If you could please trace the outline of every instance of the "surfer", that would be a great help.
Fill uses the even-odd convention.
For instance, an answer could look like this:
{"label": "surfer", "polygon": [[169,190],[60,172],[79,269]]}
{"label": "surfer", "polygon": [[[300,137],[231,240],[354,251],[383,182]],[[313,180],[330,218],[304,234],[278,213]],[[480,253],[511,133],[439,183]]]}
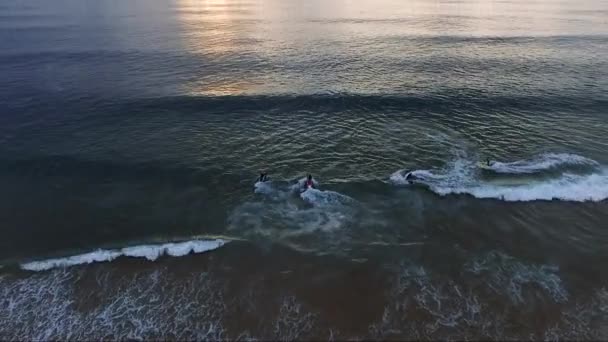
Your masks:
{"label": "surfer", "polygon": [[260,176],[258,180],[260,182],[264,182],[268,181],[268,177],[267,173],[263,172],[259,174],[261,175]]}
{"label": "surfer", "polygon": [[413,184],[413,180],[417,179],[416,178],[416,177],[411,171],[409,172],[408,172],[405,178],[408,182],[409,184]]}
{"label": "surfer", "polygon": [[307,180],[305,182],[305,187],[306,189],[311,188],[315,188],[314,182],[311,174],[310,173],[307,177]]}
{"label": "surfer", "polygon": [[493,161],[489,158],[484,159],[486,160],[481,160],[476,164],[478,168],[482,169],[483,170],[491,171],[495,169],[494,168],[497,162],[495,161]]}

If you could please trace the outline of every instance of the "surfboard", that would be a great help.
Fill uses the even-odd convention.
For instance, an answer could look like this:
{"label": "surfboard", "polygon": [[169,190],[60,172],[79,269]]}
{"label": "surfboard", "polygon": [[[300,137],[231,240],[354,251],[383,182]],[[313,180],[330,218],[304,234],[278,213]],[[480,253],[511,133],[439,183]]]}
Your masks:
{"label": "surfboard", "polygon": [[412,179],[408,180],[408,182],[410,185],[414,185],[419,186],[429,187],[430,185],[427,181],[420,179]]}

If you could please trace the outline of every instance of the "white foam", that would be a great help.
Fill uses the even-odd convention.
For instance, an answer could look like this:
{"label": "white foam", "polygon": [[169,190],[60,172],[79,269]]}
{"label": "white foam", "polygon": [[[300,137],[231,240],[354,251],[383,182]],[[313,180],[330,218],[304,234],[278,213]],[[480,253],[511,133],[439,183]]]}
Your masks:
{"label": "white foam", "polygon": [[289,341],[302,339],[313,329],[317,317],[314,313],[308,312],[303,305],[298,302],[294,296],[284,298],[283,302],[276,320],[274,322],[274,333],[278,340]]}
{"label": "white foam", "polygon": [[[475,165],[472,161],[465,158],[458,158],[453,161],[443,170],[438,171],[420,170],[411,171],[411,174],[415,175],[418,183],[426,184],[433,192],[443,196],[451,194],[466,194],[479,198],[497,199],[507,201],[563,200],[580,202],[591,201],[599,202],[608,199],[608,169],[597,167],[594,173],[582,175],[578,174],[562,173],[558,178],[546,179],[530,178],[526,179],[503,176],[499,179],[484,180],[479,178],[479,173],[475,171]],[[561,163],[599,165],[594,161],[580,156],[569,154],[545,154],[538,158],[545,160],[546,164],[528,164],[537,167],[547,167]],[[390,175],[390,179],[395,185],[408,184],[406,170],[400,170]],[[519,170],[532,170],[528,168]]]}
{"label": "white foam", "polygon": [[[83,300],[80,293],[78,280],[87,270],[63,268],[24,277],[0,276],[0,335],[3,340],[30,341],[64,340],[81,341],[103,340],[110,336],[116,340],[156,340],[163,339],[217,341],[230,339],[225,334],[222,319],[227,311],[223,293],[223,286],[206,272],[192,272],[176,278],[174,273],[164,267],[136,271],[129,276],[117,276],[116,270],[108,269],[92,274],[94,293],[87,292],[84,299],[94,299],[85,310],[74,304]],[[172,319],[166,319],[169,311]]]}
{"label": "white foam", "polygon": [[468,194],[478,198],[492,198],[507,201],[557,200],[582,202],[587,201],[602,201],[608,198],[608,173],[605,171],[599,174],[583,175],[565,174],[557,179],[533,182],[525,185],[494,185],[489,183],[479,182],[473,185],[452,186],[438,185],[430,187],[433,191],[441,195],[456,194]]}
{"label": "white foam", "polygon": [[550,265],[536,265],[523,263],[512,257],[499,252],[491,252],[486,255],[478,258],[468,263],[465,267],[466,270],[477,275],[483,276],[488,285],[495,291],[506,294],[514,303],[524,303],[524,294],[526,284],[537,284],[544,291],[552,297],[555,302],[563,302],[568,300],[568,292],[564,287],[561,279],[558,274],[559,267]]}
{"label": "white foam", "polygon": [[273,189],[272,188],[270,181],[264,182],[259,182],[259,181],[254,184],[254,193],[264,194],[268,194],[272,192]]}
{"label": "white foam", "polygon": [[345,195],[332,191],[323,191],[316,189],[310,188],[300,194],[300,197],[306,201],[314,205],[323,205],[342,204],[354,201],[353,199]]}
{"label": "white foam", "polygon": [[262,203],[258,201],[247,201],[236,207],[229,216],[227,229],[234,232],[239,231],[238,235],[250,238],[267,240],[277,243],[286,245],[295,250],[308,253],[321,251],[326,253],[340,247],[343,235],[336,232],[356,224],[360,207],[356,205],[356,200],[336,192],[313,189],[309,189],[303,193],[297,192],[301,199],[311,205],[303,206],[300,201],[294,200],[292,192],[290,198],[268,203]]}
{"label": "white foam", "polygon": [[177,257],[187,255],[191,253],[200,253],[218,248],[224,245],[228,241],[221,239],[214,240],[195,240],[155,245],[143,245],[126,247],[121,249],[113,250],[108,250],[100,249],[95,251],[73,256],[29,262],[21,264],[22,269],[30,271],[42,271],[57,268],[63,268],[77,265],[88,264],[96,262],[108,262],[122,256],[140,258],[144,258],[148,260],[153,261],[164,255]]}
{"label": "white foam", "polygon": [[591,165],[598,166],[597,162],[588,158],[574,154],[564,153],[546,153],[531,159],[525,160],[520,160],[512,162],[502,162],[496,161],[488,168],[497,173],[534,173],[555,168],[562,166],[575,165]]}
{"label": "white foam", "polygon": [[58,267],[67,267],[82,264],[88,264],[96,262],[111,261],[120,256],[122,254],[118,251],[102,250],[98,250],[96,251],[87,253],[63,258],[51,259],[26,263],[21,265],[22,269],[33,271],[40,271]]}

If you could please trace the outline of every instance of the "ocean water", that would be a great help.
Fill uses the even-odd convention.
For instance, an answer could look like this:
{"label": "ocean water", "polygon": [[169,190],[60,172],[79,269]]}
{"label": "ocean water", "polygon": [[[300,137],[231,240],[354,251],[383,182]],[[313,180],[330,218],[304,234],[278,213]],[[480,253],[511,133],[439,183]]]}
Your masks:
{"label": "ocean water", "polygon": [[[64,339],[270,339],[293,340],[401,339],[608,339],[608,74],[608,0],[490,0],[378,0],[283,1],[269,0],[21,0],[0,2],[0,339],[33,340]],[[300,192],[306,174],[313,174],[318,188]],[[255,183],[261,170],[268,171],[271,182]]]}

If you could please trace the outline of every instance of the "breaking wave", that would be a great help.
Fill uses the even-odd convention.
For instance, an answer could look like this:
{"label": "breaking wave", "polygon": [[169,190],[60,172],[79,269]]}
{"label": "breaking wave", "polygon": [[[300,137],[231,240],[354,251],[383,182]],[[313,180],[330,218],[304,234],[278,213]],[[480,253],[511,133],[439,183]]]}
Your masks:
{"label": "breaking wave", "polygon": [[533,182],[525,185],[494,185],[490,183],[481,182],[473,185],[452,186],[436,186],[430,187],[433,191],[441,195],[456,194],[466,194],[471,195],[477,198],[490,198],[508,201],[556,200],[582,202],[589,201],[597,202],[602,201],[608,198],[608,173],[604,172],[599,174],[583,175],[565,174],[557,179]]}
{"label": "breaking wave", "polygon": [[24,263],[19,266],[23,269],[30,271],[43,271],[55,268],[62,268],[79,265],[100,262],[108,262],[122,256],[140,258],[144,258],[150,261],[153,261],[164,255],[177,257],[187,255],[191,253],[201,253],[218,248],[224,245],[227,241],[220,239],[215,240],[195,240],[180,242],[168,243],[157,245],[143,245],[126,247],[121,249],[112,249],[106,250],[102,249],[82,254],[66,257],[49,259]]}
{"label": "breaking wave", "polygon": [[597,162],[588,158],[574,154],[564,153],[546,153],[531,159],[521,160],[510,162],[493,161],[487,169],[497,173],[506,173],[519,174],[534,173],[561,167],[574,166],[598,166]]}
{"label": "breaking wave", "polygon": [[580,156],[568,154],[546,154],[534,160],[542,160],[542,162],[529,162],[495,163],[492,169],[505,174],[499,177],[498,175],[490,179],[482,177],[476,169],[474,162],[470,160],[459,158],[444,169],[436,170],[400,170],[390,175],[390,181],[397,185],[409,185],[409,180],[405,178],[410,174],[415,176],[414,183],[423,184],[438,195],[464,194],[483,199],[496,199],[506,201],[519,201],[556,200],[580,202],[590,201],[597,202],[608,199],[608,169],[600,167],[595,169],[592,173],[580,174],[564,172],[552,177],[509,177],[508,173],[530,173],[534,170],[542,170],[566,164],[573,165],[593,165],[600,166],[597,162]]}

